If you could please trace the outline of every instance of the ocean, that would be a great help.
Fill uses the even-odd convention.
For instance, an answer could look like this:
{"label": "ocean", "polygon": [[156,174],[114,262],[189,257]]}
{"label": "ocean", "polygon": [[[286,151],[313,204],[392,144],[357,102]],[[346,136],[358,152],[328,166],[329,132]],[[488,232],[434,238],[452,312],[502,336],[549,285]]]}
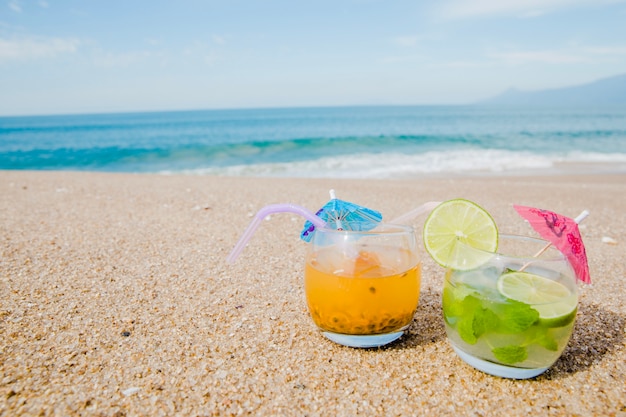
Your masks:
{"label": "ocean", "polygon": [[217,110],[77,115],[0,117],[0,170],[60,170],[205,175],[357,178],[406,178],[427,175],[515,175],[596,172],[626,172],[626,108],[504,108],[473,106],[365,106],[349,107]]}

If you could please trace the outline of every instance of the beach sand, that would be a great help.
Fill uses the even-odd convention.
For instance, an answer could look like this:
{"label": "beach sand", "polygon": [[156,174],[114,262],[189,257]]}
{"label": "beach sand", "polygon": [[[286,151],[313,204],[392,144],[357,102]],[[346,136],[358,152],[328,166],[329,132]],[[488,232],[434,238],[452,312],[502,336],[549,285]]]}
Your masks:
{"label": "beach sand", "polygon": [[[89,173],[0,171],[0,232],[0,415],[191,416],[230,415],[484,415],[626,415],[626,267],[626,175],[530,177],[462,177],[391,180],[272,179]],[[513,203],[542,207],[575,217],[584,209],[591,211],[581,228],[588,252],[593,285],[581,286],[580,305],[573,336],[561,359],[543,375],[529,380],[510,380],[486,375],[466,365],[456,357],[445,336],[440,301],[444,270],[424,255],[420,305],[406,336],[385,348],[355,349],[336,345],[321,336],[307,313],[303,284],[303,266],[306,244],[298,239],[303,220],[291,214],[276,215],[264,222],[236,263],[228,266],[226,257],[258,209],[268,204],[290,202],[315,210],[327,201],[329,188],[336,189],[338,197],[380,210],[389,220],[427,201],[463,197],[473,200],[492,213],[502,232],[535,234],[512,208]]]}

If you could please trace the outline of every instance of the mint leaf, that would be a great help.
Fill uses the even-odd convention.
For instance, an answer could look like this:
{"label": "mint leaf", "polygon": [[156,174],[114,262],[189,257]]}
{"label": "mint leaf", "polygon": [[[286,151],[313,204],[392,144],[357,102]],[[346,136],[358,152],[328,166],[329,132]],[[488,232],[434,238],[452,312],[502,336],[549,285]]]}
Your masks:
{"label": "mint leaf", "polygon": [[476,311],[482,309],[482,305],[480,300],[476,297],[472,295],[466,295],[461,304],[463,314],[475,314]]}
{"label": "mint leaf", "polygon": [[558,344],[554,338],[546,334],[543,337],[536,340],[536,343],[548,350],[556,352],[558,349]]}
{"label": "mint leaf", "polygon": [[[475,344],[480,336],[489,331],[496,329],[499,324],[499,319],[495,313],[488,309],[483,309],[479,303],[477,305],[472,302],[473,310],[468,312],[457,324],[457,330],[461,338],[468,344]],[[469,308],[469,305],[465,306]]]}
{"label": "mint leaf", "polygon": [[475,344],[480,336],[487,332],[497,329],[500,321],[496,313],[489,309],[484,309],[480,299],[473,295],[474,291],[469,288],[459,286],[456,290],[444,288],[443,299],[444,318],[448,324],[455,322],[452,318],[459,318],[456,322],[456,329],[462,340],[469,344]]}
{"label": "mint leaf", "polygon": [[550,334],[550,329],[540,325],[536,325],[538,326],[533,326],[534,333],[529,334],[529,339],[528,343],[533,343],[541,346],[546,349],[550,351],[558,351],[558,344],[554,338]]}
{"label": "mint leaf", "polygon": [[446,320],[450,317],[457,317],[461,315],[463,311],[461,305],[460,300],[457,301],[453,289],[449,287],[445,287],[443,291],[442,302],[444,317]]}
{"label": "mint leaf", "polygon": [[481,309],[476,310],[474,314],[473,325],[474,334],[478,338],[483,334],[490,331],[497,329],[500,321],[498,317],[492,310],[488,309]]}
{"label": "mint leaf", "polygon": [[512,364],[520,362],[526,360],[528,355],[525,347],[513,345],[507,345],[509,346],[500,347],[492,349],[492,352],[498,361],[508,364]]}
{"label": "mint leaf", "polygon": [[460,304],[461,316],[460,320],[457,325],[457,330],[461,338],[468,344],[475,344],[480,335],[477,331],[475,323],[476,321],[476,316],[480,314],[482,310],[482,305],[479,299],[471,295],[466,295]]}
{"label": "mint leaf", "polygon": [[477,337],[474,332],[473,324],[474,320],[474,314],[467,316],[460,320],[457,324],[457,330],[462,340],[469,344],[475,344],[477,341]]}
{"label": "mint leaf", "polygon": [[471,294],[475,294],[475,290],[462,284],[456,287],[448,286],[444,287],[442,299],[442,304],[444,316],[444,320],[450,325],[453,325],[459,319],[473,315],[476,310],[482,308],[480,300]]}
{"label": "mint leaf", "polygon": [[538,311],[532,308],[527,304],[513,300],[507,298],[507,304],[503,305],[503,310],[501,316],[501,324],[507,329],[515,333],[523,332],[531,326],[539,319],[539,315]]}

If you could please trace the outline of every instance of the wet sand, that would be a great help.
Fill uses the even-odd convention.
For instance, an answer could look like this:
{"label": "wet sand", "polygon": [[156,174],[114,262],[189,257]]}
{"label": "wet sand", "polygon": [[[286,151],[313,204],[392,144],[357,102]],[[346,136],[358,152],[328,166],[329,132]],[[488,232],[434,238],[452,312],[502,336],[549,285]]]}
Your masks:
{"label": "wet sand", "polygon": [[[436,178],[396,180],[269,179],[86,173],[0,171],[0,240],[0,415],[193,416],[228,415],[626,415],[626,268],[624,262],[626,239],[626,175],[527,177]],[[409,330],[399,341],[380,349],[356,349],[339,346],[320,336],[307,313],[302,277],[305,244],[298,239],[303,220],[291,214],[275,215],[264,223],[234,266],[224,260],[258,209],[268,204],[290,202],[315,210],[327,201],[329,188],[337,190],[338,197],[380,210],[389,220],[427,201],[463,197],[473,200],[491,212],[503,233],[534,234],[512,209],[513,203],[542,207],[575,217],[585,208],[592,212],[581,227],[587,249],[593,286],[581,286],[580,305],[573,336],[562,357],[544,375],[528,380],[507,380],[477,372],[457,358],[445,337],[440,301],[443,270],[424,256],[420,304]]]}

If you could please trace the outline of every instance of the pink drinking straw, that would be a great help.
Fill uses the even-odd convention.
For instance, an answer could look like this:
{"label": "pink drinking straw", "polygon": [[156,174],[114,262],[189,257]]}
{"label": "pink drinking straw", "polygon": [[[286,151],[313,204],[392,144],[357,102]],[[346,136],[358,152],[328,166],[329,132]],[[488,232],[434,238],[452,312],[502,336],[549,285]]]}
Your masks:
{"label": "pink drinking straw", "polygon": [[228,263],[234,263],[244,248],[263,220],[269,215],[279,213],[292,213],[300,215],[311,222],[315,227],[322,228],[326,227],[326,222],[319,217],[309,211],[305,208],[301,206],[293,204],[272,204],[274,205],[269,205],[259,210],[246,230],[237,243],[227,258]]}

